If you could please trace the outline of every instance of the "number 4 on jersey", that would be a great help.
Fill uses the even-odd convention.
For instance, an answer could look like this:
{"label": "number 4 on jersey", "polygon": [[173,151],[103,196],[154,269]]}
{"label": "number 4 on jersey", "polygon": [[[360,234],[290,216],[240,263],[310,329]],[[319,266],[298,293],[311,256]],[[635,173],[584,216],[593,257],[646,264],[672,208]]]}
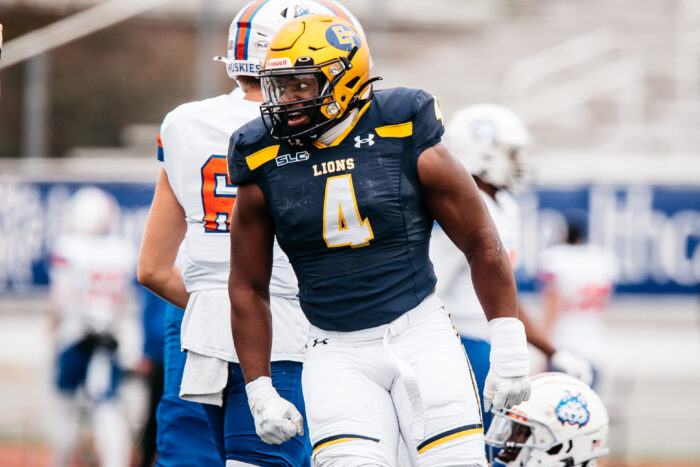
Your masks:
{"label": "number 4 on jersey", "polygon": [[203,166],[201,170],[202,178],[202,200],[204,212],[204,222],[205,232],[229,232],[230,215],[235,202],[236,192],[236,186],[229,183],[227,167],[226,156],[220,155],[212,155]]}
{"label": "number 4 on jersey", "polygon": [[372,230],[368,219],[361,219],[355,196],[351,174],[328,177],[326,185],[323,219],[323,236],[328,248],[347,246],[356,247],[366,246],[373,237]]}

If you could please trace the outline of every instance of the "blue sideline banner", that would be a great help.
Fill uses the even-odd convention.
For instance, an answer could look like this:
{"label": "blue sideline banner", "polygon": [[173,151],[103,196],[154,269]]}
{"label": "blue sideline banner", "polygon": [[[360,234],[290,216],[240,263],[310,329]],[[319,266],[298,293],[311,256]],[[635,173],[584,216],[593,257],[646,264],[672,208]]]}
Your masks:
{"label": "blue sideline banner", "polygon": [[616,293],[697,294],[700,281],[700,186],[652,185],[614,186],[591,185],[574,187],[538,187],[535,191],[524,193],[519,196],[522,213],[523,231],[522,260],[516,273],[520,291],[530,291],[536,287],[537,257],[543,248],[552,244],[565,228],[565,216],[572,210],[582,210],[587,221],[589,241],[613,251],[617,257],[620,275]]}
{"label": "blue sideline banner", "polygon": [[48,285],[48,256],[57,235],[62,230],[63,216],[67,202],[71,195],[80,188],[88,185],[100,187],[114,195],[120,205],[119,232],[132,240],[136,246],[140,243],[155,185],[146,183],[96,183],[92,184],[64,182],[9,181],[0,179],[0,294],[29,294]]}
{"label": "blue sideline banner", "polygon": [[[541,250],[554,242],[555,237],[562,233],[566,213],[573,208],[584,211],[588,221],[590,241],[615,251],[620,267],[620,279],[616,293],[671,294],[697,294],[700,281],[700,186],[644,185],[622,186],[581,185],[572,187],[542,186],[518,196],[522,211],[523,225],[520,268],[516,271],[520,291],[528,291],[536,289],[537,258]],[[86,183],[11,181],[0,179],[0,294],[29,294],[47,285],[47,256],[61,227],[61,214],[70,195]],[[133,240],[137,246],[140,241],[154,189],[153,184],[121,182],[92,184],[111,192],[121,205],[120,232]]]}

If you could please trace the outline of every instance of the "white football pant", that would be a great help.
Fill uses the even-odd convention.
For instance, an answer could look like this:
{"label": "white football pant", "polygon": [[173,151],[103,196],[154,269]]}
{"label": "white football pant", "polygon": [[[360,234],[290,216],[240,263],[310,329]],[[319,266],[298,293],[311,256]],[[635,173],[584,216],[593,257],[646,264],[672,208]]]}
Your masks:
{"label": "white football pant", "polygon": [[397,466],[399,433],[403,437],[413,466],[486,466],[483,431],[478,398],[468,361],[458,336],[438,297],[432,293],[422,303],[389,324],[353,332],[333,332],[311,327],[302,380],[310,438],[314,449],[312,460],[315,466]]}

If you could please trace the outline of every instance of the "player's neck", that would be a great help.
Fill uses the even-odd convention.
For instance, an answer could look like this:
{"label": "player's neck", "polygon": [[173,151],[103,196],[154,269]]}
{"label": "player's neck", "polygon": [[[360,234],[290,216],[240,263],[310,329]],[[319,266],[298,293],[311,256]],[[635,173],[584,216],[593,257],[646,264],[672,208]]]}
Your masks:
{"label": "player's neck", "polygon": [[261,102],[263,101],[261,89],[258,87],[256,88],[247,88],[249,89],[243,88],[244,94],[245,92],[243,99],[255,102]]}
{"label": "player's neck", "polygon": [[259,85],[255,85],[249,82],[242,79],[236,81],[239,88],[243,91],[244,95],[243,99],[246,100],[256,102],[262,102],[263,100],[261,87]]}

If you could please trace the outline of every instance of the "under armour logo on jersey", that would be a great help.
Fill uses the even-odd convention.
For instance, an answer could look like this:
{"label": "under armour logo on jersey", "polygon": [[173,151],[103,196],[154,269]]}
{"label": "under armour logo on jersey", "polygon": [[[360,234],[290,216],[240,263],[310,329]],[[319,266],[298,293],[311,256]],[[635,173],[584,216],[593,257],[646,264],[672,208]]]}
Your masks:
{"label": "under armour logo on jersey", "polygon": [[325,338],[320,340],[315,338],[314,341],[312,348],[319,344],[327,345],[328,344],[327,340],[329,339],[327,338]]}
{"label": "under armour logo on jersey", "polygon": [[358,135],[354,138],[355,142],[355,146],[356,148],[360,148],[362,143],[368,143],[369,147],[375,144],[373,140],[374,138],[374,134],[370,133],[367,137],[367,138],[362,139],[360,135]]}

